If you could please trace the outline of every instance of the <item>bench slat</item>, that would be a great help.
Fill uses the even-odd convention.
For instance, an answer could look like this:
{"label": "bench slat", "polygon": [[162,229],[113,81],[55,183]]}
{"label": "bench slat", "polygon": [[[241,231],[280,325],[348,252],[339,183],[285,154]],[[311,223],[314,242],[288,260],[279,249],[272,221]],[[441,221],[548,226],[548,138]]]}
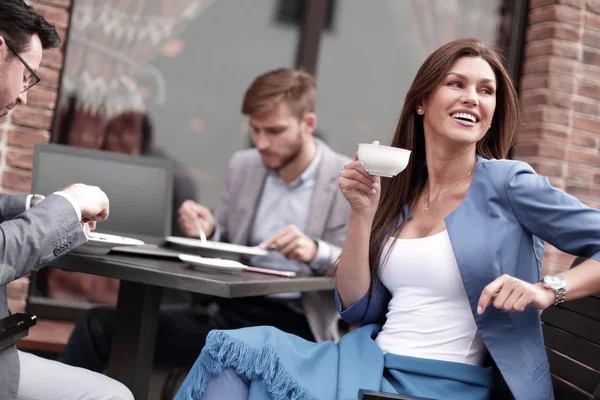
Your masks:
{"label": "bench slat", "polygon": [[432,400],[420,397],[408,396],[396,394],[392,394],[381,392],[360,389],[358,395],[358,400],[388,400],[392,399],[403,400]]}
{"label": "bench slat", "polygon": [[558,377],[552,374],[552,381],[554,390],[555,400],[590,400],[592,396],[588,393],[586,393]]}
{"label": "bench slat", "polygon": [[593,393],[600,381],[600,372],[589,368],[577,362],[570,359],[559,353],[549,349],[547,349],[548,358],[550,363],[551,373],[560,378],[589,393]]}
{"label": "bench slat", "polygon": [[552,306],[548,308],[543,312],[541,317],[543,322],[585,339],[596,344],[600,344],[600,321],[594,320],[588,317],[576,313],[566,309]]}
{"label": "bench slat", "polygon": [[589,296],[584,298],[560,304],[559,307],[570,310],[577,313],[591,318],[597,321],[600,321],[600,297]]}
{"label": "bench slat", "polygon": [[545,324],[542,327],[544,336],[544,340],[547,347],[581,363],[595,370],[600,371],[600,346],[549,325]]}

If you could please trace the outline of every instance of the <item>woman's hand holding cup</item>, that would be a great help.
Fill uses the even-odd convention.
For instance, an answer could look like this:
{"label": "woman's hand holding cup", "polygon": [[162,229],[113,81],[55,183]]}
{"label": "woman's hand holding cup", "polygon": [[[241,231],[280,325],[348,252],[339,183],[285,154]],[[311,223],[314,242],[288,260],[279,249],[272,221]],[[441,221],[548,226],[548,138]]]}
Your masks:
{"label": "woman's hand holding cup", "polygon": [[[381,182],[379,177],[369,174],[358,159],[358,153],[356,153],[353,161],[345,165],[343,170],[339,173],[339,186],[342,192],[350,204],[352,212],[371,219],[375,216],[381,192]],[[379,141],[374,141],[373,144],[379,144]]]}

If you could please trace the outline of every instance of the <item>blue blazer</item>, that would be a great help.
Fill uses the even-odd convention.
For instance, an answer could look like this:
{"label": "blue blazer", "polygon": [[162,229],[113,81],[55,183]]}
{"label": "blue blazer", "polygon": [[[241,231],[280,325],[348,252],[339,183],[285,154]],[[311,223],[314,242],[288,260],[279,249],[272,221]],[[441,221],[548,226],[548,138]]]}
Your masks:
{"label": "blue blazer", "polygon": [[[479,333],[515,399],[553,399],[553,394],[548,361],[544,345],[539,311],[531,307],[522,312],[508,312],[489,306],[481,316],[476,313],[477,304],[482,291],[487,284],[504,274],[532,283],[540,281],[543,246],[541,239],[570,254],[591,258],[600,261],[600,211],[581,204],[576,198],[551,186],[547,178],[537,175],[529,165],[523,162],[508,160],[488,160],[478,157],[470,188],[464,201],[444,220]],[[384,320],[391,294],[381,282],[377,280],[369,303],[369,294],[343,311],[336,291],[336,298],[341,317],[350,324],[380,323]]]}

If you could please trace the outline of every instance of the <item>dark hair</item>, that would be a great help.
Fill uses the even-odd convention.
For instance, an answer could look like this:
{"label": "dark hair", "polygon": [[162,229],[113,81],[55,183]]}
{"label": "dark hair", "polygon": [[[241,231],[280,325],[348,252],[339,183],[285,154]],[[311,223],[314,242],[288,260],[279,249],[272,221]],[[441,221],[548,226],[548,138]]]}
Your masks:
{"label": "dark hair", "polygon": [[286,101],[292,113],[300,119],[308,112],[314,112],[315,108],[315,94],[316,90],[314,77],[310,74],[304,71],[285,68],[281,68],[261,75],[255,79],[247,90],[243,100],[242,111],[243,115],[261,115],[271,111],[283,101]]}
{"label": "dark hair", "polygon": [[382,194],[374,219],[370,240],[371,242],[369,260],[372,277],[377,278],[377,266],[386,242],[397,228],[397,222],[401,216],[406,219],[404,206],[412,207],[421,194],[426,182],[428,174],[425,157],[425,143],[422,117],[416,113],[417,105],[433,91],[458,59],[464,57],[480,57],[488,63],[494,72],[497,83],[497,103],[491,126],[487,133],[476,145],[477,153],[488,159],[498,159],[505,158],[514,142],[520,118],[520,113],[518,96],[501,56],[477,39],[459,39],[446,44],[433,52],[421,66],[407,94],[391,146],[404,148],[412,151],[409,163],[404,172],[391,179],[382,179]]}
{"label": "dark hair", "polygon": [[22,0],[0,0],[0,35],[8,40],[18,53],[27,51],[31,37],[35,34],[39,35],[43,49],[54,48],[59,46],[61,41],[56,29],[51,25],[31,7]]}

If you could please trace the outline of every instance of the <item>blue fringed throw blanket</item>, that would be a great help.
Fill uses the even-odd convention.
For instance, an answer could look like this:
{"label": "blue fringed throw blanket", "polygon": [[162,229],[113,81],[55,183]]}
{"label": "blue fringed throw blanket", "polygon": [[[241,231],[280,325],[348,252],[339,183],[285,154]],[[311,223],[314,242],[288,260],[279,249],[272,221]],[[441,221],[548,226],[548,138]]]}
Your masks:
{"label": "blue fringed throw blanket", "polygon": [[249,400],[337,400],[356,399],[359,389],[382,391],[432,398],[481,400],[489,398],[492,376],[491,369],[456,363],[401,356],[388,353],[384,355],[374,340],[380,329],[379,325],[368,325],[353,331],[343,337],[338,344],[327,342],[316,344],[271,327],[256,327],[224,331],[212,331],[208,336],[204,348],[174,400],[199,400],[206,389],[209,379],[220,374],[224,368],[231,368],[239,375],[251,381]]}

